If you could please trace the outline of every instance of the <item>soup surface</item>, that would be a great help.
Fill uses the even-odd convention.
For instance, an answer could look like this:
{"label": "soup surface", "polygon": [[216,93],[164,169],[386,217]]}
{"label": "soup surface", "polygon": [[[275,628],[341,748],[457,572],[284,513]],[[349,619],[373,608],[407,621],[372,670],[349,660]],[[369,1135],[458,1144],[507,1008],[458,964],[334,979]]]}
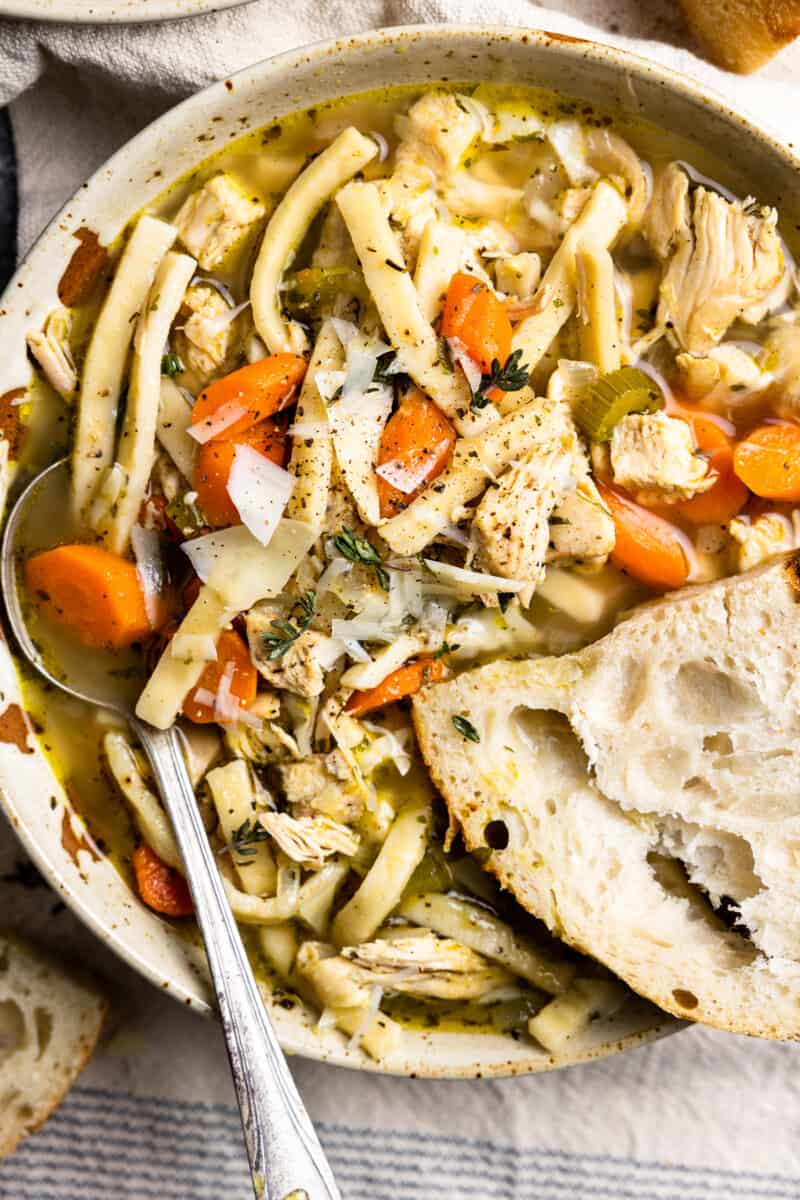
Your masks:
{"label": "soup surface", "polygon": [[[773,210],[763,206],[705,152],[676,136],[531,89],[452,87],[363,95],[293,116],[236,142],[173,187],[107,251],[88,240],[61,285],[66,302],[29,341],[38,374],[30,402],[53,415],[32,456],[54,455],[57,430],[69,430],[69,496],[51,496],[30,532],[25,574],[32,617],[60,660],[76,654],[130,681],[143,720],[181,727],[197,795],[236,916],[258,965],[378,1059],[397,1043],[407,1022],[511,1031],[552,1049],[624,1000],[625,990],[598,967],[552,939],[464,851],[416,749],[409,697],[482,660],[562,653],[601,636],[634,605],[656,594],[746,569],[799,543],[800,371],[794,264]],[[25,685],[46,746],[100,850],[111,854],[148,906],[193,934],[191,902],[170,827],[128,730],[29,679]],[[467,711],[453,720],[466,742],[479,740]],[[499,822],[486,841],[499,847],[508,833]]]}

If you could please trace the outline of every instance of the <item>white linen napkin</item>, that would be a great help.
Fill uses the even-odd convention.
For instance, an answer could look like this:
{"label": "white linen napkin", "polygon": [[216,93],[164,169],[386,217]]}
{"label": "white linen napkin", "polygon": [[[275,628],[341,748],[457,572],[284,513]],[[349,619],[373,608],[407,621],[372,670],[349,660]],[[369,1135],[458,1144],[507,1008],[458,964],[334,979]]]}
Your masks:
{"label": "white linen napkin", "polygon": [[[800,1200],[800,1075],[796,1048],[694,1029],[648,1047],[569,1071],[524,1079],[446,1083],[363,1076],[305,1061],[292,1063],[296,1078],[329,1153],[346,1200],[707,1200]],[[167,106],[199,87],[254,60],[304,42],[383,25],[436,21],[528,24],[617,43],[704,79],[791,140],[800,96],[800,54],[788,50],[758,78],[736,79],[707,66],[686,49],[672,0],[563,0],[558,12],[519,0],[260,0],[246,7],[169,25],[95,28],[0,22],[0,102],[10,102],[20,171],[20,246],[23,250],[63,201],[106,156]],[[251,1194],[222,1041],[215,1025],[181,1009],[119,962],[42,889],[14,864],[24,856],[0,821],[0,900],[6,921],[72,951],[107,977],[116,996],[117,1030],[50,1123],[0,1166],[0,1200],[188,1200],[249,1200]]]}

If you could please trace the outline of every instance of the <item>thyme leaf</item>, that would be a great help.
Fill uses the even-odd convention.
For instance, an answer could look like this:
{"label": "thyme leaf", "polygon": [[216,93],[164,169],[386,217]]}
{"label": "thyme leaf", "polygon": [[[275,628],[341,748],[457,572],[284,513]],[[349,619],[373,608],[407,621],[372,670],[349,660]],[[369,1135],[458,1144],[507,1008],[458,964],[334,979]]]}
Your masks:
{"label": "thyme leaf", "polygon": [[[282,658],[297,640],[310,626],[315,612],[316,602],[316,592],[308,589],[295,604],[290,612],[289,619],[281,618],[271,621],[270,626],[272,631],[261,635],[266,649],[268,660],[273,661]],[[292,624],[292,618],[296,623]]]}
{"label": "thyme leaf", "polygon": [[345,558],[354,563],[359,563],[374,568],[380,586],[385,590],[389,591],[389,576],[375,547],[366,539],[346,527],[333,538],[335,547]]}
{"label": "thyme leaf", "polygon": [[479,743],[481,739],[479,734],[475,727],[470,720],[461,715],[452,715],[452,724],[465,740],[475,743]]}
{"label": "thyme leaf", "polygon": [[490,402],[492,391],[497,388],[505,392],[519,391],[529,383],[530,371],[521,361],[522,349],[517,349],[511,353],[502,367],[498,359],[492,359],[490,372],[483,374],[479,385],[474,394],[469,408],[476,414],[485,408]]}

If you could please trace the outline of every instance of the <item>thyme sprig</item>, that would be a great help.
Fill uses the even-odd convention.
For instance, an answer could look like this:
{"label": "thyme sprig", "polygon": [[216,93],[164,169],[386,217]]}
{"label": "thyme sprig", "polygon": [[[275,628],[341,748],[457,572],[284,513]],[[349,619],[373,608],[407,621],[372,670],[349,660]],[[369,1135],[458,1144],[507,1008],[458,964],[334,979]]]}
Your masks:
{"label": "thyme sprig", "polygon": [[231,840],[221,853],[235,854],[242,858],[252,858],[257,854],[256,846],[268,840],[270,835],[257,819],[253,817],[244,821],[240,826],[235,829]]}
{"label": "thyme sprig", "polygon": [[272,632],[265,633],[262,637],[269,661],[274,661],[283,657],[297,640],[310,626],[314,616],[316,604],[316,591],[308,590],[300,597],[291,610],[288,618],[274,619],[270,624]]}
{"label": "thyme sprig", "polygon": [[508,358],[503,366],[496,358],[492,360],[490,372],[482,374],[480,384],[474,392],[470,406],[471,412],[478,413],[487,407],[491,399],[491,392],[498,388],[505,392],[519,391],[529,384],[530,370],[521,361],[522,349],[516,349]]}

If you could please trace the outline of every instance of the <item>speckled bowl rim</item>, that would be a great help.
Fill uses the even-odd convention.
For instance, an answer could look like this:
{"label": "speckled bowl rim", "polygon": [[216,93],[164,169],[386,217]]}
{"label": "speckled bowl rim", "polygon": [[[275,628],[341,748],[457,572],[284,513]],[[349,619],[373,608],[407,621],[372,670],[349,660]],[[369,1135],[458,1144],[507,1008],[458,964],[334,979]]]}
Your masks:
{"label": "speckled bowl rim", "polygon": [[189,18],[251,3],[253,0],[0,0],[0,17],[75,24],[139,23]]}
{"label": "speckled bowl rim", "polygon": [[[192,128],[192,118],[201,111],[226,108],[232,94],[243,96],[276,78],[289,85],[295,74],[312,69],[317,76],[344,57],[354,69],[364,55],[381,52],[403,54],[420,43],[434,55],[463,53],[465,59],[491,58],[490,50],[511,45],[555,55],[566,68],[581,60],[613,74],[621,92],[635,93],[636,84],[654,86],[691,108],[699,109],[728,136],[741,135],[749,149],[779,175],[799,177],[800,162],[770,133],[740,114],[710,89],[673,70],[601,43],[527,28],[429,25],[379,30],[288,51],[251,66],[189,98],[159,118],[118,151],[59,212],[29,252],[0,300],[0,342],[7,351],[0,366],[0,394],[26,384],[31,374],[24,348],[24,331],[38,328],[54,302],[53,287],[75,246],[69,231],[78,225],[86,197],[126,175],[129,163],[145,148],[156,150],[178,127]],[[75,864],[59,849],[58,833],[39,812],[36,831],[24,798],[29,786],[41,786],[43,762],[53,794],[61,790],[29,732],[25,749],[1,733],[8,715],[21,703],[19,687],[7,647],[0,654],[0,804],[33,860],[78,916],[110,947],[151,982],[197,1010],[209,1012],[209,989],[200,954],[186,946],[171,972],[157,967],[145,943],[135,943],[126,928],[148,922],[147,936],[167,938],[169,954],[177,955],[174,933],[139,904],[107,861],[90,866],[86,854],[78,854]],[[308,1013],[285,1013],[267,997],[285,1050],[349,1067],[399,1074],[444,1078],[508,1075],[547,1070],[608,1055],[676,1032],[683,1024],[634,997],[620,1018],[596,1024],[587,1039],[577,1041],[567,1054],[557,1059],[501,1036],[411,1033],[412,1051],[378,1065],[331,1030],[317,1031]],[[81,829],[62,793],[52,795],[53,822],[70,819],[78,835]],[[102,241],[108,241],[123,227],[116,219],[108,229],[98,229]],[[104,909],[97,897],[104,888],[115,902]],[[225,138],[249,131],[244,117],[245,128],[230,126]],[[426,81],[422,69],[404,81]],[[198,162],[212,151],[207,146],[193,157]],[[86,894],[87,872],[92,873],[92,895]],[[44,269],[44,259],[55,256],[55,267]],[[163,189],[164,179],[144,202]],[[170,177],[178,178],[187,168],[185,164]],[[449,74],[439,70],[429,81]],[[469,71],[450,78],[471,78]],[[497,1044],[508,1047],[497,1056]],[[327,95],[343,94],[339,87]]]}

